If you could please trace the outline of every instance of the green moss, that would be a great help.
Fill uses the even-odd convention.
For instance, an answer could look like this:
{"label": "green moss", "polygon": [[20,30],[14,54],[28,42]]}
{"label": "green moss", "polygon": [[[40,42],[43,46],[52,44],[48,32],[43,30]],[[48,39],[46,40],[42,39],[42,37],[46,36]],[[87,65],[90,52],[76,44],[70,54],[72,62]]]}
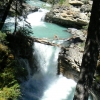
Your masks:
{"label": "green moss", "polygon": [[63,4],[65,0],[60,0],[59,3],[60,4],[62,5]]}

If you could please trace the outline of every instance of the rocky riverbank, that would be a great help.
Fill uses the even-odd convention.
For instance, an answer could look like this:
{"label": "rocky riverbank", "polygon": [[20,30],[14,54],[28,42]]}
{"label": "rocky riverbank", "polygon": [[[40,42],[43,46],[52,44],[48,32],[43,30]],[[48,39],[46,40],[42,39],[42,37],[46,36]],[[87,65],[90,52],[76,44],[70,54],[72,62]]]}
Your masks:
{"label": "rocky riverbank", "polygon": [[86,39],[86,35],[81,31],[73,28],[69,28],[68,31],[72,34],[74,34],[71,36],[73,37],[68,40],[70,44],[68,48],[67,46],[67,50],[66,48],[62,48],[61,52],[59,53],[58,66],[58,74],[62,73],[63,75],[69,78],[71,78],[75,80],[76,81],[78,80],[79,76],[80,68],[82,60],[83,53],[84,49],[84,44]]}
{"label": "rocky riverbank", "polygon": [[91,13],[90,13],[92,5],[92,0],[86,1],[88,2],[83,2],[83,0],[69,0],[68,5],[58,5],[52,6],[54,7],[50,10],[51,11],[47,13],[45,19],[46,21],[54,23],[65,26],[66,27],[82,28],[80,27],[84,26],[88,25],[90,16]]}

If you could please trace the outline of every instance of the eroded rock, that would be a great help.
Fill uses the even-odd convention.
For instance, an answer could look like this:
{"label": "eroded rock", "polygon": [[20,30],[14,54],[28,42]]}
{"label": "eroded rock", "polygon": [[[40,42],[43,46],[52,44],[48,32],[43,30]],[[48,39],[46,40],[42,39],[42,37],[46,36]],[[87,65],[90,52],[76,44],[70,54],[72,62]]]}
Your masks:
{"label": "eroded rock", "polygon": [[80,5],[78,6],[83,5],[83,2],[79,0],[69,0],[69,4],[74,5]]}
{"label": "eroded rock", "polygon": [[50,10],[51,11],[47,13],[45,19],[47,22],[52,22],[57,24],[62,25],[66,27],[70,27],[81,28],[83,26],[84,26],[88,25],[90,16],[91,15],[92,1],[90,0],[86,2],[83,0],[69,0],[69,4],[71,5],[67,6],[60,6],[56,5]]}

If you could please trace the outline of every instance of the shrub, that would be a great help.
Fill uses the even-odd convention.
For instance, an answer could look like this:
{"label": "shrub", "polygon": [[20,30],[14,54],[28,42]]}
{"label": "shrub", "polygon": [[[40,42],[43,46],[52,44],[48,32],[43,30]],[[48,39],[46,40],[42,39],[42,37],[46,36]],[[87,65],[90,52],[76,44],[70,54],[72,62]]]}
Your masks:
{"label": "shrub", "polygon": [[17,98],[20,94],[19,86],[20,85],[16,84],[11,87],[3,87],[3,88],[0,92],[0,100],[10,100],[8,99],[13,100],[17,100]]}
{"label": "shrub", "polygon": [[17,80],[16,81],[15,75],[15,71],[14,66],[11,65],[13,65],[12,62],[14,63],[14,61],[10,61],[7,65],[8,66],[4,68],[4,69],[0,74],[0,88],[1,86],[0,91],[0,98],[4,98],[2,99],[6,100],[10,99],[13,100],[17,99],[17,98],[20,94],[20,87]]}
{"label": "shrub", "polygon": [[4,43],[2,44],[7,43],[6,38],[6,34],[1,32],[0,30],[0,43]]}
{"label": "shrub", "polygon": [[6,100],[10,99],[12,100],[16,100],[16,99],[20,94],[20,86],[16,78],[15,73],[16,69],[15,71],[15,66],[18,66],[18,64],[16,64],[16,60],[15,62],[13,54],[11,54],[11,50],[5,45],[3,44],[5,44],[4,41],[6,41],[6,34],[4,34],[0,32],[0,41],[1,39],[0,44],[0,100]]}

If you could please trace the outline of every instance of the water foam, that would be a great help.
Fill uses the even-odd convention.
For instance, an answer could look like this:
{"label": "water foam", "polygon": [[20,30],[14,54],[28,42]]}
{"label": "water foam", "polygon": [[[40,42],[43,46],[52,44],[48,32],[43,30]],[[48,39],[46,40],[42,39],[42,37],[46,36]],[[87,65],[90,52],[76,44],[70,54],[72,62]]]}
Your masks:
{"label": "water foam", "polygon": [[67,79],[67,78],[61,75],[57,78],[57,79],[52,82],[52,84],[50,84],[49,88],[45,91],[43,96],[41,100],[72,100],[73,98],[75,88],[76,84],[75,81],[71,80],[72,79]]}
{"label": "water foam", "polygon": [[22,83],[21,86],[21,90],[23,95],[21,100],[65,100],[63,99],[68,100],[72,100],[74,93],[75,85],[76,85],[75,81],[71,80],[72,79],[67,79],[67,78],[61,75],[59,77],[57,74],[57,68],[58,56],[60,49],[57,47],[50,46],[38,43],[35,43],[34,46],[34,57],[36,57],[36,59],[35,64],[36,62],[39,68],[39,71],[34,74],[28,81]]}
{"label": "water foam", "polygon": [[[73,98],[75,90],[76,83],[75,81],[71,79],[67,79],[67,78],[61,75],[57,75],[57,68],[58,56],[60,49],[60,48],[52,46],[50,46],[38,43],[34,43],[34,51],[33,56],[35,57],[35,61],[34,61],[37,65],[39,70],[32,76],[30,77],[28,81],[22,83],[21,86],[21,91],[23,95],[22,96],[19,100],[73,100]],[[92,100],[90,97],[89,100]]]}
{"label": "water foam", "polygon": [[28,21],[31,25],[32,26],[40,26],[44,25],[44,22],[43,22],[45,15],[48,11],[48,10],[43,9],[39,9],[38,12],[35,12],[28,15],[26,21],[27,19],[27,23]]}

